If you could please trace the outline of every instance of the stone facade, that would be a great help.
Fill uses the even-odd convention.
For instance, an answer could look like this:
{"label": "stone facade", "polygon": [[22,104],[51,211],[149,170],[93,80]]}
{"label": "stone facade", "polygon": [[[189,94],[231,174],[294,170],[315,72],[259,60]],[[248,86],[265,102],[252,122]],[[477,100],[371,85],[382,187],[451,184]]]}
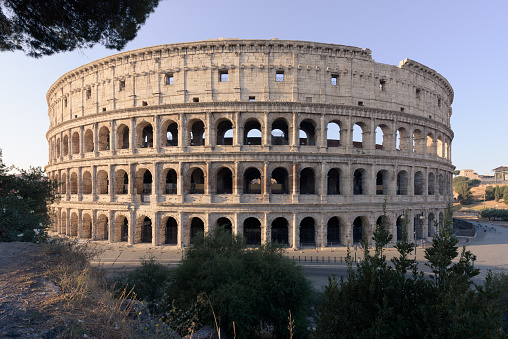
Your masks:
{"label": "stone facade", "polygon": [[295,248],[307,246],[326,247],[358,242],[364,232],[370,235],[382,216],[382,206],[386,195],[388,224],[395,241],[399,237],[403,211],[407,209],[410,238],[425,239],[432,236],[452,193],[451,142],[453,138],[450,122],[453,91],[446,79],[432,69],[408,59],[395,66],[373,62],[370,50],[347,46],[301,41],[225,39],[155,46],[116,54],[93,62],[68,72],[55,82],[47,94],[50,127],[47,136],[49,151],[48,177],[61,181],[61,200],[54,205],[54,230],[64,234],[86,238],[175,246],[187,245],[195,234],[222,225],[245,235],[250,244],[278,241]]}

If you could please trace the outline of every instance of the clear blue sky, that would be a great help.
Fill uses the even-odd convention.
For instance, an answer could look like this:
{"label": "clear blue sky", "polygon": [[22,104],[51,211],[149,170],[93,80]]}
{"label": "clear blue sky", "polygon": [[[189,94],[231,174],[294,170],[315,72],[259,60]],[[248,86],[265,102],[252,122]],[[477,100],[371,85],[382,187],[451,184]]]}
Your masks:
{"label": "clear blue sky", "polygon": [[[396,65],[405,58],[413,59],[435,70],[448,79],[455,91],[453,106],[452,126],[455,136],[452,145],[452,160],[457,169],[471,168],[480,174],[491,174],[491,169],[503,165],[508,166],[508,107],[502,99],[508,97],[508,0],[488,1],[336,1],[216,1],[195,1],[163,1],[140,30],[136,39],[127,45],[126,50],[166,43],[183,42],[218,38],[243,38],[304,40],[349,45],[371,49],[373,58],[377,62]],[[31,166],[44,166],[48,160],[48,147],[45,135],[49,125],[45,95],[51,84],[66,72],[84,64],[116,52],[98,47],[91,49],[59,54],[39,59],[28,58],[21,53],[0,53],[0,146],[5,164],[27,168]]]}

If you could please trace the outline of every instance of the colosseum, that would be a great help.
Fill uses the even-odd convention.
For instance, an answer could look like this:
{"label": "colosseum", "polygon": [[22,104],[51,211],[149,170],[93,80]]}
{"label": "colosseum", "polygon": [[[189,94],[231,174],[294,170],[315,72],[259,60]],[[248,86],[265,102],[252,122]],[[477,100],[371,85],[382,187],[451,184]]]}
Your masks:
{"label": "colosseum", "polygon": [[387,200],[387,221],[394,243],[402,238],[401,225],[406,221],[411,242],[432,238],[452,193],[451,142],[453,138],[450,121],[453,90],[447,80],[437,72],[408,58],[395,66],[374,62],[369,49],[305,41],[219,39],[162,45],[123,52],[86,64],[63,75],[49,89],[47,97],[50,126],[47,135],[49,150],[48,176],[61,182],[59,202],[54,204],[54,231],[71,236],[131,244],[148,243],[157,246],[186,246],[196,234],[220,225],[237,234],[244,234],[249,245],[277,241],[291,248],[339,246],[356,243],[365,235],[370,236],[383,215],[383,202]]}

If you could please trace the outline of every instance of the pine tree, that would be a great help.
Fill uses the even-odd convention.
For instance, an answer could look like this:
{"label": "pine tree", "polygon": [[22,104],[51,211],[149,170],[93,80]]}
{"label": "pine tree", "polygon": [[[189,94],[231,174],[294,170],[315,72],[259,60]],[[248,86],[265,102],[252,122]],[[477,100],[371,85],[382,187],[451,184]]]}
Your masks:
{"label": "pine tree", "polygon": [[499,185],[496,185],[494,193],[496,203],[497,201],[498,203],[501,197],[501,193]]}

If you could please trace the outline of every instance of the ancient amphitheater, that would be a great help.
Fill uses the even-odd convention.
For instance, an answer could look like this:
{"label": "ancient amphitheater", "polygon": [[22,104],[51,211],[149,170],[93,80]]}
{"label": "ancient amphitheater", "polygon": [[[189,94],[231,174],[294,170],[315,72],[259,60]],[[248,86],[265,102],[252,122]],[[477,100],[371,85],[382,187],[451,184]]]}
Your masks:
{"label": "ancient amphitheater", "polygon": [[246,236],[249,244],[277,241],[295,248],[337,246],[358,242],[364,234],[370,235],[382,216],[383,200],[387,197],[387,221],[395,241],[401,237],[400,227],[406,209],[410,238],[425,239],[432,237],[452,192],[451,142],[453,135],[450,125],[453,91],[447,80],[434,70],[407,58],[396,66],[373,62],[370,50],[340,45],[301,41],[221,39],[156,46],[120,53],[84,65],[61,76],[47,92],[50,126],[47,136],[50,157],[46,170],[49,176],[61,182],[61,200],[54,205],[54,231],[72,236],[132,244],[143,242],[155,245],[184,246],[199,232],[221,225]]}

